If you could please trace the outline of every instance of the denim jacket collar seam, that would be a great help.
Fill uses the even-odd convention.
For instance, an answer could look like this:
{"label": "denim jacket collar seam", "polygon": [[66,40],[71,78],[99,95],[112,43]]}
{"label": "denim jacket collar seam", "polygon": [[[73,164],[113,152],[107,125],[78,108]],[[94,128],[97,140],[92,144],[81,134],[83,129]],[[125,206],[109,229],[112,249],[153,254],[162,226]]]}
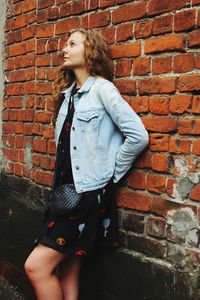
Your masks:
{"label": "denim jacket collar seam", "polygon": [[[80,94],[82,94],[89,91],[94,82],[95,82],[96,78],[93,76],[89,76],[83,84],[81,88],[79,89],[77,93]],[[66,94],[70,94],[72,90],[75,85],[75,81],[74,81],[71,86],[66,89],[60,92]]]}

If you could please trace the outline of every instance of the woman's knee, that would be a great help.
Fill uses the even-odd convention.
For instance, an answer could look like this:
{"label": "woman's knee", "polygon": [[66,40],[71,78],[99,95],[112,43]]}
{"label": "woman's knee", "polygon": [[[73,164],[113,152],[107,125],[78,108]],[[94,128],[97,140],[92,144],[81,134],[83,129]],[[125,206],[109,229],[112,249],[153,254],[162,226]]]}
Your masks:
{"label": "woman's knee", "polygon": [[34,278],[36,279],[40,272],[40,267],[39,269],[37,262],[36,264],[34,258],[30,255],[27,259],[24,264],[24,269],[29,278]]}

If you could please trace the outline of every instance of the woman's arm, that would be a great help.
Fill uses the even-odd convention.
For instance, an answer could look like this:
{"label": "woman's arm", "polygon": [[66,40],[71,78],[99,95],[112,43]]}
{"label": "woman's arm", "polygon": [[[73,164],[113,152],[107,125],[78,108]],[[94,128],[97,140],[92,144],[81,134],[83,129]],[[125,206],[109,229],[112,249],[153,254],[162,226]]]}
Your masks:
{"label": "woman's arm", "polygon": [[119,181],[125,174],[130,168],[132,164],[140,153],[143,151],[148,144],[148,133],[145,128],[140,118],[133,110],[130,106],[122,97],[117,89],[112,82],[106,81],[102,86],[99,92],[100,93],[100,97],[105,108],[111,117],[113,121],[117,126],[124,136],[125,140],[117,154],[116,159],[115,169],[113,179],[115,183]]}

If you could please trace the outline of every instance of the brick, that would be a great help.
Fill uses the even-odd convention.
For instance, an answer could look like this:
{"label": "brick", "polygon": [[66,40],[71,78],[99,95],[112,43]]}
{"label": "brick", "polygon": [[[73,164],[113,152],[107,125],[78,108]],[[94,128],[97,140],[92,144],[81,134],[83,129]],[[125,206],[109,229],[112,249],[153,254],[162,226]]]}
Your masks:
{"label": "brick", "polygon": [[16,134],[20,134],[23,133],[23,124],[19,122],[15,122],[15,132]]}
{"label": "brick", "polygon": [[196,30],[188,34],[188,39],[189,47],[196,47],[200,46],[200,30]]}
{"label": "brick", "polygon": [[25,123],[24,122],[22,131],[24,135],[32,135],[32,131],[33,125],[32,123]]}
{"label": "brick", "polygon": [[54,128],[51,126],[45,126],[43,130],[43,136],[44,138],[48,138],[53,139],[54,137]]}
{"label": "brick", "polygon": [[52,185],[53,175],[52,173],[46,171],[36,170],[35,173],[35,182],[39,184],[45,185],[46,186],[50,186]]}
{"label": "brick", "polygon": [[166,235],[165,229],[166,227],[166,220],[156,217],[150,217],[147,219],[146,228],[147,234],[153,236],[161,238],[164,238]]}
{"label": "brick", "polygon": [[200,69],[200,55],[196,54],[195,57],[195,68],[196,68]]}
{"label": "brick", "polygon": [[155,78],[150,78],[139,80],[139,93],[140,95],[147,94],[152,94],[168,93],[174,93],[176,89],[176,82],[175,78],[165,78],[153,77]]}
{"label": "brick", "polygon": [[46,153],[47,151],[47,144],[46,140],[42,139],[34,138],[33,141],[33,145],[32,147],[33,151],[37,152]]}
{"label": "brick", "polygon": [[[2,112],[2,120],[4,121],[8,121],[9,119],[9,110],[8,109],[4,109]],[[10,118],[10,120],[11,120],[11,119]]]}
{"label": "brick", "polygon": [[106,11],[102,12],[96,12],[92,14],[90,14],[89,19],[89,26],[92,28],[100,27],[109,25],[110,21],[110,15],[109,11]]}
{"label": "brick", "polygon": [[122,189],[120,189],[119,191],[118,189],[117,200],[117,205],[120,207],[122,207],[136,210],[141,211],[149,211],[151,206],[151,197],[147,195],[137,192],[130,191]]}
{"label": "brick", "polygon": [[132,249],[135,251],[142,252],[151,256],[161,258],[165,256],[166,250],[165,242],[160,241],[156,240],[152,240],[143,236],[134,236],[132,235],[128,237],[128,248]]}
{"label": "brick", "polygon": [[115,76],[118,77],[126,77],[130,76],[132,61],[130,60],[121,60],[116,63],[116,69]]}
{"label": "brick", "polygon": [[8,134],[15,133],[15,129],[14,124],[13,122],[8,122],[10,123],[3,123],[2,126],[2,130],[4,134]]}
{"label": "brick", "polygon": [[45,8],[49,6],[53,6],[55,1],[53,0],[38,0],[38,9],[40,9]]}
{"label": "brick", "polygon": [[56,154],[56,148],[55,141],[53,140],[48,140],[47,150],[48,154]]}
{"label": "brick", "polygon": [[172,32],[173,19],[173,15],[168,15],[166,16],[162,16],[154,19],[153,22],[153,34],[157,35],[158,34]]}
{"label": "brick", "polygon": [[47,66],[49,66],[51,62],[51,58],[49,54],[48,55],[44,55],[36,57],[35,63],[36,67]]}
{"label": "brick", "polygon": [[134,189],[145,189],[146,185],[146,174],[135,170],[128,176],[128,186]]}
{"label": "brick", "polygon": [[57,20],[59,17],[59,11],[58,7],[54,6],[53,8],[53,6],[48,8],[47,17],[48,20]]}
{"label": "brick", "polygon": [[152,73],[155,74],[162,74],[171,72],[172,68],[172,58],[170,57],[161,58],[163,57],[159,58],[154,58],[152,61]]}
{"label": "brick", "polygon": [[22,178],[23,174],[23,164],[19,163],[15,163],[14,168],[14,174],[18,176],[21,176]]}
{"label": "brick", "polygon": [[142,120],[147,130],[151,131],[160,132],[168,132],[175,131],[177,128],[177,124],[176,119],[170,116],[160,116],[158,117],[142,117]]}
{"label": "brick", "polygon": [[167,173],[169,170],[169,158],[167,154],[154,154],[152,157],[152,168],[155,172],[156,171]]}
{"label": "brick", "polygon": [[35,135],[42,135],[43,130],[42,125],[36,123],[36,125],[34,122],[32,129],[32,134]]}
{"label": "brick", "polygon": [[190,198],[191,199],[195,201],[200,201],[200,183],[197,184],[193,187],[189,196]]}
{"label": "brick", "polygon": [[200,4],[200,0],[192,0],[192,5],[195,5]]}
{"label": "brick", "polygon": [[174,138],[171,138],[169,142],[169,152],[173,153],[182,154],[190,154],[191,146],[192,142],[190,140],[186,140]]}
{"label": "brick", "polygon": [[38,68],[37,70],[36,79],[39,80],[45,80],[46,78],[47,69],[45,68]]}
{"label": "brick", "polygon": [[140,168],[141,169],[146,168],[150,168],[151,170],[151,163],[152,155],[150,151],[143,151],[137,159],[134,164],[136,168]]}
{"label": "brick", "polygon": [[133,24],[122,24],[117,27],[117,34],[116,39],[118,42],[121,41],[126,41],[131,38],[133,37]]}
{"label": "brick", "polygon": [[52,114],[48,112],[35,112],[35,122],[44,123],[49,123],[51,120]]}
{"label": "brick", "polygon": [[113,59],[117,58],[132,57],[136,57],[140,55],[141,53],[141,44],[137,42],[135,43],[129,43],[117,45],[113,45],[111,48],[112,57]]}
{"label": "brick", "polygon": [[178,86],[179,91],[191,91],[200,90],[200,74],[193,74],[191,75],[184,75],[179,77],[178,82]]}
{"label": "brick", "polygon": [[42,156],[40,162],[40,167],[44,169],[49,170],[50,168],[50,158],[48,157]]}
{"label": "brick", "polygon": [[188,134],[199,135],[200,133],[200,121],[199,119],[193,120],[195,119],[184,119],[180,118],[178,121],[178,130],[179,134]]}
{"label": "brick", "polygon": [[8,107],[13,108],[22,108],[22,97],[18,96],[15,97],[14,95],[13,97],[9,97],[8,102]]}
{"label": "brick", "polygon": [[193,140],[192,153],[192,154],[199,155],[200,155],[200,141],[199,140],[195,140],[194,142]]}
{"label": "brick", "polygon": [[185,112],[189,112],[190,111],[190,107],[192,102],[192,96],[188,95],[180,95],[176,94],[178,95],[173,95],[170,100],[170,112],[173,113],[181,114]]}
{"label": "brick", "polygon": [[[23,13],[28,12],[32,10],[35,10],[36,8],[36,0],[26,0],[23,2],[22,11]],[[19,3],[20,5],[21,7],[21,3]]]}
{"label": "brick", "polygon": [[68,16],[72,15],[71,14],[71,9],[72,11],[71,6],[71,4],[65,3],[61,5],[60,6],[60,11],[59,16],[60,18]]}
{"label": "brick", "polygon": [[18,113],[18,121],[33,121],[33,117],[34,115],[32,110],[19,110]]}
{"label": "brick", "polygon": [[129,103],[130,105],[136,113],[148,112],[149,111],[148,96],[142,96],[140,97],[136,96],[134,97],[130,97]]}
{"label": "brick", "polygon": [[116,28],[114,27],[108,27],[110,28],[105,28],[101,30],[102,35],[103,35],[109,44],[113,44],[115,41],[115,32]]}
{"label": "brick", "polygon": [[10,72],[10,76],[9,81],[12,82],[17,82],[26,81],[27,77],[27,74],[26,70],[18,70]]}
{"label": "brick", "polygon": [[136,75],[144,75],[150,73],[150,65],[151,59],[149,58],[136,58],[138,59],[134,59],[133,64],[133,74]]}
{"label": "brick", "polygon": [[157,0],[150,0],[149,3],[148,8],[148,12],[147,10],[148,15],[152,15],[159,14],[165,12],[167,12],[173,10],[182,8],[186,6],[187,2],[187,0],[179,0],[175,1],[161,0],[163,1]]}
{"label": "brick", "polygon": [[46,101],[47,99],[46,106],[47,111],[53,112],[54,110],[54,106],[52,98],[47,98]]}
{"label": "brick", "polygon": [[158,174],[160,175],[151,174],[147,174],[147,189],[148,191],[160,194],[166,192],[166,184],[167,180],[165,176]]}
{"label": "brick", "polygon": [[34,153],[32,156],[32,162],[33,166],[38,166],[36,167],[40,166],[40,160],[41,156],[37,154]]}
{"label": "brick", "polygon": [[115,0],[100,0],[99,7],[104,7],[113,6],[115,4]]}
{"label": "brick", "polygon": [[122,226],[125,230],[132,231],[136,232],[143,233],[144,229],[144,216],[140,214],[130,212],[132,213],[123,213],[122,218]]}
{"label": "brick", "polygon": [[122,94],[133,95],[137,94],[136,93],[136,81],[134,80],[129,79],[125,80],[119,79],[117,80],[115,80],[114,83],[118,89],[119,89]]}
{"label": "brick", "polygon": [[22,39],[25,40],[35,36],[36,29],[36,25],[34,24],[32,25],[31,25],[23,29],[22,34]]}
{"label": "brick", "polygon": [[72,28],[78,28],[79,26],[80,19],[77,17],[73,17],[75,18],[71,18],[66,20],[61,20],[61,21],[56,23],[55,33],[56,35],[65,34]]}
{"label": "brick", "polygon": [[54,24],[43,24],[45,25],[41,25],[37,26],[36,31],[36,36],[37,38],[48,37],[52,37],[54,34]]}
{"label": "brick", "polygon": [[150,141],[150,149],[153,151],[168,151],[169,145],[169,134],[162,134],[154,133],[156,134],[151,134],[149,135]]}
{"label": "brick", "polygon": [[35,51],[35,47],[36,43],[35,39],[29,39],[31,40],[27,40],[27,52],[31,52]]}
{"label": "brick", "polygon": [[145,15],[146,9],[146,5],[148,5],[144,2],[138,2],[136,3],[132,3],[118,8],[113,11],[112,16],[112,21],[115,25],[115,23],[120,23],[125,21],[138,19],[143,17]]}
{"label": "brick", "polygon": [[158,197],[154,197],[152,200],[152,205],[151,212],[164,217],[167,217],[171,210],[176,210],[187,207],[191,208],[194,212],[196,215],[197,211],[197,207],[195,206],[190,205],[186,205],[181,203],[169,200],[163,199],[165,198]]}
{"label": "brick", "polygon": [[52,90],[52,87],[50,83],[38,83],[40,82],[36,83],[36,94],[51,94]]}
{"label": "brick", "polygon": [[169,113],[169,98],[167,97],[150,97],[149,100],[149,109],[152,114],[155,114],[164,115]]}
{"label": "brick", "polygon": [[192,113],[196,114],[200,114],[200,96],[193,96],[192,103],[192,109],[191,107]]}
{"label": "brick", "polygon": [[149,21],[142,21],[136,22],[134,30],[134,34],[136,38],[136,39],[148,37],[148,36],[152,35],[152,33],[153,21],[151,20],[147,20]]}
{"label": "brick", "polygon": [[180,50],[184,50],[185,48],[185,41],[183,36],[172,35],[169,35],[165,36],[153,38],[152,38],[145,40],[144,50],[145,54],[149,54],[158,52],[175,51]]}
{"label": "brick", "polygon": [[[18,119],[18,111],[16,110],[10,110],[9,113],[9,120],[12,121],[17,121]],[[3,118],[4,122],[6,119],[7,118]]]}
{"label": "brick", "polygon": [[194,63],[195,65],[194,57],[192,53],[186,53],[188,54],[178,55],[174,57],[174,62],[173,67],[174,73],[183,73],[191,71],[194,69]]}
{"label": "brick", "polygon": [[175,185],[177,184],[177,180],[173,178],[168,178],[167,181],[167,195],[171,196],[172,197],[173,197]]}
{"label": "brick", "polygon": [[26,14],[24,15],[17,16],[17,18],[13,18],[11,21],[11,30],[14,30],[27,26],[28,22],[28,19]]}
{"label": "brick", "polygon": [[183,31],[190,29],[195,26],[195,13],[196,15],[195,9],[189,9],[191,10],[187,10],[176,13],[174,17],[174,30],[178,32]]}
{"label": "brick", "polygon": [[21,55],[26,53],[27,51],[26,47],[26,43],[24,42],[20,42],[22,43],[16,43],[9,46],[9,55],[10,57],[15,56]]}

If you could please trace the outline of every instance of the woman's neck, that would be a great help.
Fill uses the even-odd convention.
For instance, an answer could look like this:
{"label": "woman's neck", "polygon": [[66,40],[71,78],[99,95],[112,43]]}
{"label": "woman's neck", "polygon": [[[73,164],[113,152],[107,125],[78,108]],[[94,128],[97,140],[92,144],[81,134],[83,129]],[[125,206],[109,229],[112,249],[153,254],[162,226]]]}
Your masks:
{"label": "woman's neck", "polygon": [[74,70],[75,76],[76,88],[80,88],[87,79],[89,77],[89,73],[85,70],[80,70],[80,69],[78,70]]}

